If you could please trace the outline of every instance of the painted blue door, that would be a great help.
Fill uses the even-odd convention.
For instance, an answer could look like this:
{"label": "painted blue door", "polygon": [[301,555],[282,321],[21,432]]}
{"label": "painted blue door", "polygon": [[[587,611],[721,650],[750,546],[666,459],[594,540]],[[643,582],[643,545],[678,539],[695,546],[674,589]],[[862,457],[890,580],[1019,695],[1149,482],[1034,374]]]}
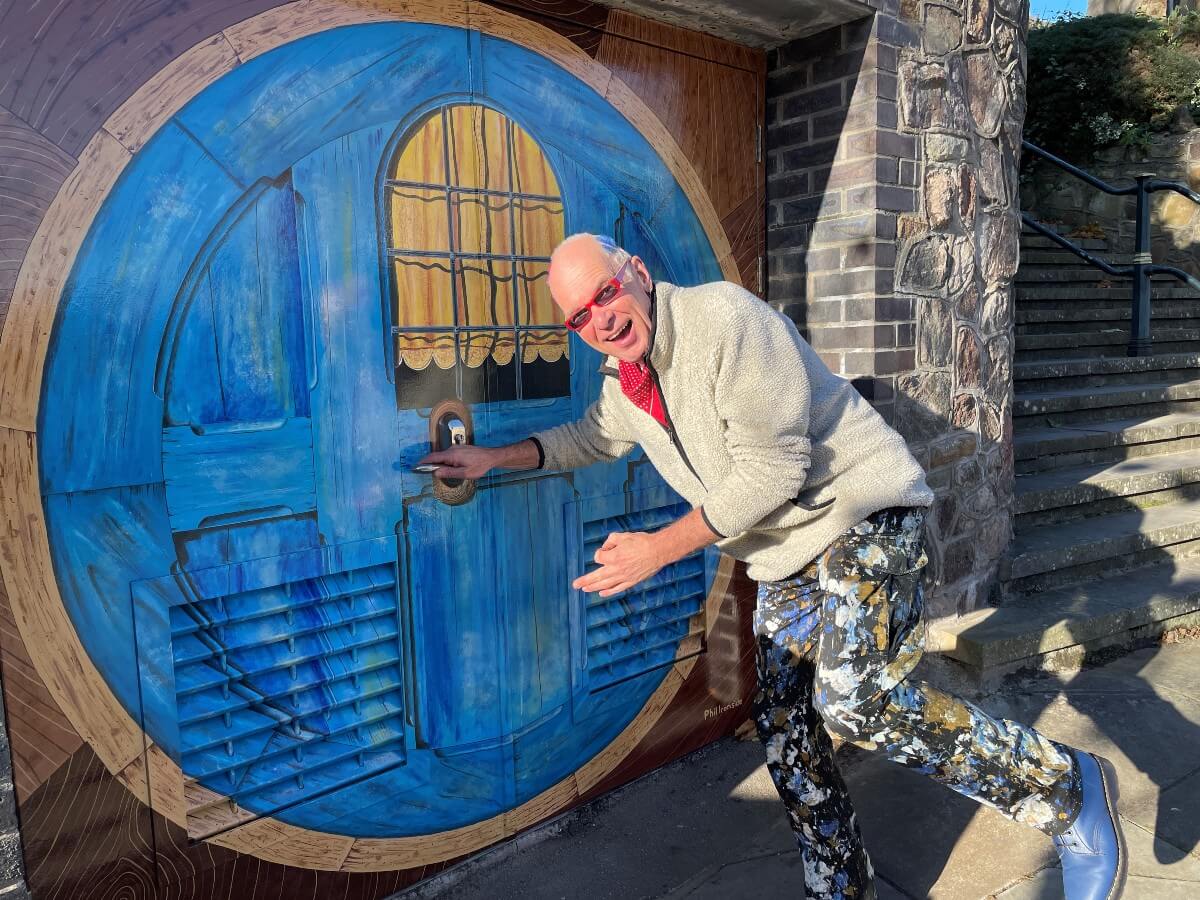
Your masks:
{"label": "painted blue door", "polygon": [[[439,399],[463,403],[480,444],[504,444],[581,414],[599,391],[598,356],[576,340],[559,347],[552,323],[525,294],[546,254],[527,251],[537,208],[559,204],[562,230],[607,233],[645,260],[658,277],[686,284],[718,277],[715,258],[682,191],[642,136],[596,93],[536,53],[461,29],[393,23],[323,33],[257,57],[204,91],[131,162],[79,255],[48,359],[41,445],[47,512],[64,601],[97,668],[187,778],[190,831],[199,838],[263,814],[338,834],[384,837],[434,833],[501,814],[569,775],[613,740],[640,711],[676,657],[703,649],[695,632],[716,559],[711,551],[683,561],[627,596],[602,600],[569,590],[605,533],[661,526],[687,510],[639,455],[571,473],[501,473],[482,480],[468,503],[449,505],[410,466],[429,449],[429,409]],[[422,123],[464,106],[487,108],[514,125],[505,140],[535,145],[556,186],[495,185],[486,154],[473,156],[465,182],[445,179],[446,246],[398,245],[388,203],[396,155]],[[489,283],[511,289],[512,313],[453,291],[449,324],[432,325],[424,294],[399,276],[398,256],[444,266],[451,284],[481,279],[454,269],[464,261],[500,274]],[[420,364],[421,335],[450,335],[450,365]],[[496,239],[484,250],[461,237],[473,228]]]}

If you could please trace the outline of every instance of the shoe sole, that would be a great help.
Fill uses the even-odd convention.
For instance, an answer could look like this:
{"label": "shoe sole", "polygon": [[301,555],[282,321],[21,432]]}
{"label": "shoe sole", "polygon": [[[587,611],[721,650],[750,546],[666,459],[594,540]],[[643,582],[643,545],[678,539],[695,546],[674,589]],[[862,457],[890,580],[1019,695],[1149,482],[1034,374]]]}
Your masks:
{"label": "shoe sole", "polygon": [[1105,794],[1106,805],[1115,830],[1118,846],[1118,868],[1112,887],[1107,896],[1107,900],[1116,900],[1122,896],[1128,875],[1128,851],[1118,811],[1119,793],[1118,780],[1115,768],[1108,760],[1095,754],[1089,754],[1096,761],[1101,773],[1101,779]]}

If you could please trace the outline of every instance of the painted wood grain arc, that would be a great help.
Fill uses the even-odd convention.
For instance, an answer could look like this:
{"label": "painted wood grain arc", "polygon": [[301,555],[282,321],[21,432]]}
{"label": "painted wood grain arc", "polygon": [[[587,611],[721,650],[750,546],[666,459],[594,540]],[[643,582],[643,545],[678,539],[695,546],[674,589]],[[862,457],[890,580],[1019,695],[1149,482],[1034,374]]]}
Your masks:
{"label": "painted wood grain arc", "polygon": [[[176,798],[163,783],[180,780],[177,767],[153,746],[142,765],[142,734],[90,665],[58,598],[41,509],[36,466],[36,417],[42,370],[50,329],[66,277],[92,220],[131,155],[188,100],[235,65],[281,44],[332,27],[374,21],[429,21],[474,28],[506,38],[546,56],[594,88],[642,132],[661,155],[696,210],[727,278],[739,279],[737,263],[703,181],[672,134],[630,86],[597,63],[569,39],[538,24],[481,3],[386,2],[303,0],[265,12],[201,41],[137,90],[90,140],[37,230],[17,279],[12,308],[0,340],[0,473],[4,485],[3,508],[12,527],[0,542],[4,582],[13,604],[13,618],[47,689],[107,767],[131,789],[133,803],[147,795],[174,820],[183,808],[181,790]],[[577,774],[506,815],[467,828],[420,838],[357,842],[343,855],[345,840],[286,826],[267,837],[275,822],[259,825],[257,848],[244,850],[282,863],[310,867],[324,848],[323,867],[360,871],[435,863],[483,846],[540,817],[598,783],[642,739],[696,662],[681,662],[625,731]],[[226,846],[255,845],[249,825],[222,839]],[[709,599],[718,601],[730,578],[726,559]],[[145,792],[135,789],[146,773],[149,786]]]}

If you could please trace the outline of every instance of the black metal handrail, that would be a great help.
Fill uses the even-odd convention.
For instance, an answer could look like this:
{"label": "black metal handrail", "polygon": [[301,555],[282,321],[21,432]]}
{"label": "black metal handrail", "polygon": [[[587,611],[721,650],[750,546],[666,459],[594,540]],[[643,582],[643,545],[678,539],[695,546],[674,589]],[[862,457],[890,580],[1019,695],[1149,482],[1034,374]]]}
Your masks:
{"label": "black metal handrail", "polygon": [[1131,335],[1126,355],[1141,356],[1152,353],[1150,329],[1150,309],[1151,303],[1150,280],[1154,275],[1165,275],[1173,277],[1200,291],[1200,280],[1178,267],[1153,263],[1150,245],[1150,195],[1156,191],[1172,190],[1200,206],[1200,195],[1181,183],[1159,179],[1151,173],[1135,175],[1135,184],[1121,188],[1115,187],[1028,141],[1022,141],[1022,148],[1111,196],[1136,196],[1135,227],[1135,246],[1132,264],[1128,266],[1116,266],[1088,252],[1025,213],[1021,216],[1024,224],[1090,264],[1115,277],[1128,277],[1133,279]]}

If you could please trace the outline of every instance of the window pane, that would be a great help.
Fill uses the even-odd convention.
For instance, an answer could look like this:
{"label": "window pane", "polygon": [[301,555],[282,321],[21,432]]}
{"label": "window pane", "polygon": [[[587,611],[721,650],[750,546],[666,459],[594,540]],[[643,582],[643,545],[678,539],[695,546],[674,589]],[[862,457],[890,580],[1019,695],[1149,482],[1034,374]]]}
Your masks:
{"label": "window pane", "polygon": [[513,190],[517,193],[556,197],[560,195],[559,187],[547,160],[537,143],[520,127],[513,123],[512,134],[515,185]]}
{"label": "window pane", "polygon": [[563,240],[564,218],[562,202],[558,201],[526,200],[517,201],[514,211],[515,221],[516,254],[525,256],[549,257],[557,244]]}
{"label": "window pane", "polygon": [[509,188],[509,154],[506,117],[486,107],[475,105],[461,105],[449,108],[450,138],[449,150],[451,163],[450,182],[454,186],[479,188],[507,192]]}
{"label": "window pane", "polygon": [[396,159],[389,177],[398,180],[422,183],[446,184],[444,135],[441,110],[431,114],[409,139]]}
{"label": "window pane", "polygon": [[[455,264],[458,282],[459,326],[513,326],[512,261],[487,259],[483,260],[457,260]],[[479,367],[489,356],[501,363],[511,360],[515,352],[511,337],[495,332],[461,334],[462,359],[470,367]]]}
{"label": "window pane", "polygon": [[518,320],[520,325],[562,325],[563,315],[553,301],[548,286],[548,263],[523,261],[518,263]]}
{"label": "window pane", "polygon": [[463,254],[508,255],[512,253],[512,231],[508,198],[490,195],[453,192],[451,196],[451,205],[454,219],[456,251]]}
{"label": "window pane", "polygon": [[[424,258],[400,256],[393,258],[393,322],[398,329],[413,327],[441,327],[452,328],[454,324],[453,298],[448,258]],[[409,363],[416,369],[422,369],[428,364],[433,350],[432,346],[418,342],[402,348],[413,353]],[[438,362],[443,366],[453,365],[454,353],[452,340],[448,346],[438,345]]]}
{"label": "window pane", "polygon": [[448,206],[445,191],[405,187],[396,187],[391,189],[389,196],[391,208],[391,226],[390,245],[392,249],[441,252],[449,252],[449,228],[447,218]]}

